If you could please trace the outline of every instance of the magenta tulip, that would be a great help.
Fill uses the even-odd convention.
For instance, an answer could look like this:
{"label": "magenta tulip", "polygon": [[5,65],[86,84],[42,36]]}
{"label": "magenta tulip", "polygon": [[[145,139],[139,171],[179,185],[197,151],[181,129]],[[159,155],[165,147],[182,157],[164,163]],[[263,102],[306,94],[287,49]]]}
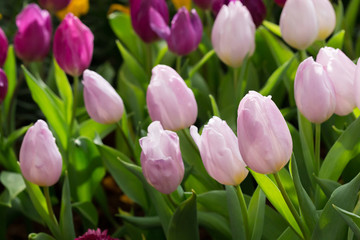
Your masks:
{"label": "magenta tulip", "polygon": [[8,88],[8,80],[6,75],[4,71],[0,68],[0,105],[3,102],[7,94]]}
{"label": "magenta tulip", "polygon": [[20,151],[20,167],[23,175],[26,180],[40,186],[52,186],[59,180],[62,169],[62,158],[52,133],[49,129],[47,124],[42,120],[38,120],[33,126],[29,128],[23,140]]}
{"label": "magenta tulip", "polygon": [[5,62],[7,57],[8,47],[8,41],[6,36],[1,27],[0,28],[0,69],[4,64]]}
{"label": "magenta tulip", "polygon": [[177,189],[183,179],[184,173],[184,165],[182,159],[179,142],[179,138],[175,132],[164,130],[159,121],[155,121],[150,124],[148,128],[148,135],[139,140],[142,150],[140,159],[143,173],[148,183],[161,192],[165,194],[169,194]]}
{"label": "magenta tulip", "polygon": [[71,0],[38,0],[39,3],[41,7],[46,9],[50,11],[51,12],[56,12],[63,9],[68,6]]}
{"label": "magenta tulip", "polygon": [[53,50],[55,59],[61,68],[67,73],[73,76],[80,76],[84,70],[88,68],[91,62],[92,57],[93,53],[93,43],[94,37],[90,29],[85,25],[75,16],[71,13],[68,13],[57,29],[55,33],[53,45]]}
{"label": "magenta tulip", "polygon": [[40,61],[44,59],[48,53],[50,49],[51,36],[52,32],[52,27],[50,15],[47,10],[41,10],[38,5],[34,4],[28,4],[16,18],[16,24],[18,29],[15,35],[14,42],[14,46],[16,54],[20,59],[26,62],[36,61]]}

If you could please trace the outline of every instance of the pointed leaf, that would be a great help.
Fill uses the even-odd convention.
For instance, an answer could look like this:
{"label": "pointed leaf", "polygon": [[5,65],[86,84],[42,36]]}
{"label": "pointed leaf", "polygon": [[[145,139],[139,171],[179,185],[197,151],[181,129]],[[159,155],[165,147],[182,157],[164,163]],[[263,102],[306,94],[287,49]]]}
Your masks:
{"label": "pointed leaf", "polygon": [[60,227],[63,237],[63,239],[74,239],[75,237],[75,233],[73,219],[71,202],[70,189],[69,182],[67,174],[65,174],[65,178],[62,191],[61,207],[60,212]]}
{"label": "pointed leaf", "polygon": [[264,219],[265,211],[265,205],[266,197],[264,193],[259,186],[257,188],[253,194],[253,195],[249,204],[248,211],[249,221],[250,233],[252,234],[251,239],[252,240],[260,240],[263,232]]}
{"label": "pointed leaf", "polygon": [[97,210],[93,204],[92,202],[78,202],[72,204],[72,207],[79,211],[82,216],[86,219],[95,227],[98,225],[98,214]]}
{"label": "pointed leaf", "polygon": [[360,216],[357,215],[351,212],[345,210],[336,206],[337,205],[333,205],[333,206],[335,209],[341,216],[349,226],[356,236],[358,240],[360,237]]}
{"label": "pointed leaf", "polygon": [[246,238],[245,231],[240,204],[235,188],[232,186],[226,186],[226,196],[230,222],[230,226],[233,240],[234,239],[244,239]]}

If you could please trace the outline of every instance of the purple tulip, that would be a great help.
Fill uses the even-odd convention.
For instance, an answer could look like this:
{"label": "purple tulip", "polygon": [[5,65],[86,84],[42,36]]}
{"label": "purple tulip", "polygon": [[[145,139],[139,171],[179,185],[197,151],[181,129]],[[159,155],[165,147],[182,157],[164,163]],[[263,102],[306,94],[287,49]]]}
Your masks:
{"label": "purple tulip", "polygon": [[123,102],[121,98],[112,86],[101,76],[95,72],[89,70],[85,70],[83,76],[84,94],[84,98],[85,106],[90,117],[94,120],[99,123],[106,124],[110,124],[118,122],[121,118],[123,114],[124,108]]}
{"label": "purple tulip", "polygon": [[160,121],[162,125],[165,129],[174,131],[189,127],[196,121],[197,115],[197,104],[193,93],[190,88],[188,88],[185,82],[175,70],[165,65],[158,65],[153,68],[151,80],[147,90],[147,94],[146,98],[149,115],[153,121]]}
{"label": "purple tulip", "polygon": [[286,1],[287,0],[274,0],[276,4],[282,7],[285,5]]}
{"label": "purple tulip", "polygon": [[2,103],[5,98],[7,94],[8,88],[8,80],[6,75],[4,71],[0,68],[0,104]]}
{"label": "purple tulip", "polygon": [[196,5],[205,10],[210,9],[212,7],[214,0],[193,0]]}
{"label": "purple tulip", "polygon": [[197,10],[192,9],[190,15],[187,8],[183,7],[178,10],[177,14],[173,17],[171,29],[167,26],[163,19],[154,9],[150,9],[150,15],[151,27],[159,36],[167,41],[168,46],[171,51],[179,55],[186,55],[195,50],[198,46],[201,40],[203,27],[200,19],[196,11]]}
{"label": "purple tulip", "polygon": [[168,8],[166,4],[165,0],[130,0],[130,10],[132,25],[135,31],[144,42],[149,43],[154,41],[159,38],[157,33],[152,30],[151,26],[151,16],[150,9],[158,15],[162,20],[167,25],[169,18]]}
{"label": "purple tulip", "polygon": [[148,183],[161,192],[165,194],[169,194],[177,189],[183,179],[184,173],[184,165],[182,159],[179,142],[179,138],[175,132],[164,130],[159,121],[155,121],[150,124],[148,128],[148,135],[139,140],[142,150],[140,159],[143,173]]}
{"label": "purple tulip", "polygon": [[62,158],[51,131],[49,129],[47,124],[42,120],[38,120],[33,126],[29,128],[23,140],[20,151],[20,165],[21,171],[25,179],[39,186],[52,186],[59,180],[62,169]]}
{"label": "purple tulip", "polygon": [[93,43],[94,37],[90,29],[85,25],[75,16],[71,13],[68,13],[57,29],[55,33],[53,47],[54,56],[57,62],[62,69],[67,73],[73,76],[80,76],[84,70],[88,68],[91,62],[93,51]]}
{"label": "purple tulip", "polygon": [[48,53],[50,49],[51,36],[52,32],[52,27],[50,15],[47,10],[41,10],[38,5],[34,4],[28,4],[16,18],[16,24],[18,29],[15,35],[14,42],[14,46],[17,56],[21,59],[26,62],[36,61],[40,61],[45,58]]}
{"label": "purple tulip", "polygon": [[336,96],[336,104],[335,113],[341,116],[346,115],[353,111],[356,106],[354,92],[354,83],[356,66],[340,49],[336,49],[328,47],[321,48],[315,61],[323,65],[329,77],[333,84]]}
{"label": "purple tulip", "polygon": [[83,235],[76,238],[74,239],[77,240],[120,240],[117,238],[112,238],[112,237],[108,235],[108,230],[104,230],[103,232],[100,228],[97,228],[97,230],[88,229],[88,231]]}
{"label": "purple tulip", "polygon": [[46,9],[50,11],[51,12],[56,12],[63,9],[68,6],[71,0],[38,0],[39,4],[41,7]]}
{"label": "purple tulip", "polygon": [[226,122],[217,117],[214,117],[210,119],[208,124],[204,126],[201,137],[199,134],[198,130],[195,126],[191,126],[190,133],[198,147],[205,167],[210,176],[222,184],[227,185],[238,185],[246,178],[248,171],[239,151],[237,138]]}
{"label": "purple tulip", "polygon": [[336,97],[334,88],[332,83],[327,73],[324,68],[321,64],[315,62],[312,57],[309,57],[300,64],[297,71],[295,79],[294,88],[296,104],[299,110],[306,118],[312,122],[317,123],[321,123],[325,121],[331,117],[335,110],[336,102]]}
{"label": "purple tulip", "polygon": [[245,163],[253,170],[259,173],[266,174],[278,172],[283,167],[286,165],[290,158],[292,153],[292,139],[285,120],[280,111],[272,100],[270,96],[265,97],[254,91],[250,91],[240,102],[238,110],[237,128],[239,149]]}
{"label": "purple tulip", "polygon": [[7,57],[8,45],[8,41],[6,36],[1,27],[0,29],[0,69],[4,64],[5,62]]}

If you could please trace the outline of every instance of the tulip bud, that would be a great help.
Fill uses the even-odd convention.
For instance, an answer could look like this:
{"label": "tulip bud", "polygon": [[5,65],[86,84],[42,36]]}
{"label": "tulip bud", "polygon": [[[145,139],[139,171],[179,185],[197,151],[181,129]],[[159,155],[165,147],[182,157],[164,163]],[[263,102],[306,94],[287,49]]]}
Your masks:
{"label": "tulip bud", "polygon": [[153,12],[156,12],[157,15],[160,16],[162,21],[164,21],[166,26],[169,20],[169,15],[167,6],[165,0],[130,0],[130,13],[131,17],[132,25],[135,31],[144,42],[149,43],[154,41],[158,39],[158,36],[156,32],[154,32],[150,26],[151,22],[151,16],[150,9],[153,9]]}
{"label": "tulip bud", "polygon": [[174,69],[165,65],[158,65],[153,68],[151,80],[147,90],[147,95],[146,97],[149,114],[153,121],[160,121],[162,125],[165,129],[176,131],[191,126],[196,121],[197,115],[197,104],[193,93],[190,88],[188,88],[184,81]]}
{"label": "tulip bud", "polygon": [[175,132],[164,130],[159,121],[155,121],[150,124],[148,128],[148,135],[140,139],[139,142],[142,149],[140,160],[144,175],[149,184],[151,185],[159,191],[165,194],[169,194],[177,189],[183,179],[184,173],[184,165],[182,159],[179,142],[179,138]]}
{"label": "tulip bud", "polygon": [[287,0],[274,0],[276,4],[282,7],[285,5],[286,1]]}
{"label": "tulip bud", "polygon": [[265,97],[254,91],[250,91],[241,101],[238,110],[237,128],[239,149],[245,163],[253,170],[259,173],[265,174],[274,173],[278,171],[286,165],[290,158],[292,153],[292,139],[285,120],[280,111],[271,99],[271,96]]}
{"label": "tulip bud", "polygon": [[354,87],[355,93],[355,99],[357,107],[360,108],[360,59],[358,59],[356,68],[355,77]]}
{"label": "tulip bud", "polygon": [[7,94],[8,88],[8,82],[7,77],[4,71],[0,68],[0,104],[2,103],[5,98]]}
{"label": "tulip bud", "polygon": [[226,122],[217,117],[213,117],[209,121],[208,125],[205,125],[201,136],[198,134],[198,130],[195,126],[191,126],[190,133],[198,147],[205,167],[210,176],[222,184],[227,185],[238,185],[246,178],[248,171],[239,151],[237,138]]}
{"label": "tulip bud", "polygon": [[198,46],[201,40],[202,36],[202,29],[203,31],[201,20],[194,9],[193,9],[189,15],[189,11],[184,7],[177,12],[172,21],[172,25],[170,30],[159,14],[155,10],[151,9],[150,11],[151,27],[159,36],[167,41],[169,49],[173,52],[179,55],[186,55],[195,50]]}
{"label": "tulip bud", "polygon": [[4,32],[3,31],[1,27],[0,29],[0,69],[4,64],[5,62],[7,57],[8,45],[8,41]]}
{"label": "tulip bud", "polygon": [[25,179],[39,186],[52,186],[59,180],[62,169],[62,158],[57,146],[54,138],[46,123],[42,120],[38,120],[33,126],[29,128],[23,140],[20,150],[20,165],[21,171]]}
{"label": "tulip bud", "polygon": [[124,109],[123,102],[121,98],[112,86],[101,76],[95,72],[89,70],[85,70],[83,76],[84,80],[82,82],[84,86],[84,98],[85,106],[90,117],[94,120],[99,123],[106,124],[110,124],[118,122],[121,118],[123,114]]}
{"label": "tulip bud", "polygon": [[312,0],[287,0],[282,11],[280,18],[280,27],[282,36],[286,43],[293,47],[301,50],[305,49],[311,45],[316,39],[318,35],[319,30],[319,26],[316,13],[313,2]]}
{"label": "tulip bud", "polygon": [[72,13],[68,13],[57,29],[55,33],[53,47],[54,56],[57,62],[62,69],[67,73],[73,76],[77,76],[81,75],[86,68],[88,68],[91,62],[93,51],[93,43],[94,37],[92,33],[89,28],[85,25],[76,17]]}
{"label": "tulip bud", "polygon": [[318,30],[317,40],[324,40],[334,31],[336,23],[336,16],[335,11],[332,5],[329,0],[313,0],[313,2],[315,9],[318,22],[319,32]]}
{"label": "tulip bud", "polygon": [[336,104],[335,113],[341,116],[346,115],[353,111],[356,105],[355,101],[354,92],[354,82],[356,66],[340,49],[336,49],[328,47],[321,48],[315,61],[323,65],[329,77],[333,84],[336,96]]}
{"label": "tulip bud", "polygon": [[240,2],[236,1],[237,2],[230,2],[228,6],[224,5],[221,9],[215,20],[212,31],[212,43],[215,51],[218,56],[223,62],[232,67],[240,67],[245,57],[253,54],[255,47],[255,25],[247,8]]}
{"label": "tulip bud", "polygon": [[45,58],[49,51],[50,47],[52,28],[51,20],[50,15],[47,10],[41,10],[38,5],[34,4],[29,4],[23,9],[21,13],[17,15],[16,20],[16,24],[18,29],[15,35],[14,41],[14,45],[15,51],[18,57],[24,61],[28,62],[35,61],[40,61]]}
{"label": "tulip bud", "polygon": [[313,58],[309,57],[300,64],[297,71],[295,79],[294,88],[296,104],[301,113],[310,121],[316,123],[321,123],[329,119],[334,112],[335,111],[336,101],[335,91],[332,83],[327,73],[322,65],[318,63],[314,62]]}
{"label": "tulip bud", "polygon": [[203,9],[206,10],[211,8],[214,1],[215,0],[194,0],[193,2],[198,6]]}
{"label": "tulip bud", "polygon": [[50,11],[51,12],[56,12],[63,9],[68,6],[68,5],[70,2],[70,0],[39,0],[39,3],[41,7],[46,9]]}

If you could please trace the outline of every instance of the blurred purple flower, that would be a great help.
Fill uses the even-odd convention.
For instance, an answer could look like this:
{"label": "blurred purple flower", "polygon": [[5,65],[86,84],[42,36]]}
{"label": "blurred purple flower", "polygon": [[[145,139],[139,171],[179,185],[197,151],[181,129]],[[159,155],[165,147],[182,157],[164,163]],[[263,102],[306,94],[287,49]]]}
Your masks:
{"label": "blurred purple flower", "polygon": [[101,229],[98,228],[97,230],[88,229],[88,230],[84,235],[80,236],[74,240],[120,240],[116,238],[112,238],[112,237],[107,235],[108,230],[104,230],[102,233]]}
{"label": "blurred purple flower", "polygon": [[2,103],[6,96],[8,88],[8,82],[7,77],[4,71],[0,68],[0,104]]}
{"label": "blurred purple flower", "polygon": [[8,48],[8,41],[6,36],[2,29],[0,27],[0,66],[1,68],[4,64],[6,60]]}
{"label": "blurred purple flower", "polygon": [[56,12],[63,9],[69,5],[70,1],[71,0],[38,0],[39,3],[41,7],[46,9],[52,12]]}

